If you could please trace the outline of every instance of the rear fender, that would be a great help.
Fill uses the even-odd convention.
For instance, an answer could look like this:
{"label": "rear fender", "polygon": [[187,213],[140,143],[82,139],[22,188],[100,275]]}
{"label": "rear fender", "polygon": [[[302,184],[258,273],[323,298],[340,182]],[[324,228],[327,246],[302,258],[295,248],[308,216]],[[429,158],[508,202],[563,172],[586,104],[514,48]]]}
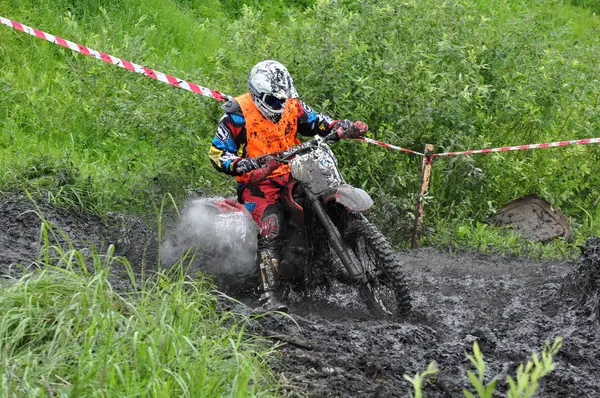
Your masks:
{"label": "rear fender", "polygon": [[372,207],[373,201],[367,192],[359,188],[357,188],[347,184],[342,184],[326,192],[323,196],[325,203],[334,200],[352,211],[358,212],[362,212],[366,211]]}
{"label": "rear fender", "polygon": [[244,204],[239,203],[235,198],[221,198],[213,200],[202,198],[196,200],[202,203],[209,208],[213,209],[217,214],[232,213],[241,212],[251,217],[250,213]]}

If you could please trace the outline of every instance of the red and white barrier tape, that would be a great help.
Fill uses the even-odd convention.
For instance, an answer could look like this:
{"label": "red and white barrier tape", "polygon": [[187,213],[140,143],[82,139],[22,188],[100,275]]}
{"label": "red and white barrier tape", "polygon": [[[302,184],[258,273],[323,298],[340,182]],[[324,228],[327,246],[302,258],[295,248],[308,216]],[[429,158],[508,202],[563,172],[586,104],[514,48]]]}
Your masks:
{"label": "red and white barrier tape", "polygon": [[364,137],[362,138],[358,138],[358,140],[369,143],[396,150],[402,151],[410,154],[424,156],[424,154],[419,152],[404,148],[385,143],[372,139]]}
{"label": "red and white barrier tape", "polygon": [[[95,58],[103,61],[143,75],[172,85],[199,94],[222,101],[227,101],[229,97],[227,95],[172,76],[134,63],[87,47],[22,24],[0,16],[0,23],[10,27],[72,50]],[[388,144],[367,138],[362,139],[362,141],[397,150],[417,155],[424,155],[418,152]]]}
{"label": "red and white barrier tape", "polygon": [[[227,101],[229,97],[225,94],[219,92],[175,77],[99,51],[94,50],[82,45],[58,37],[0,16],[0,23],[7,26],[72,50],[95,58],[103,61],[143,75],[168,84],[221,101]],[[454,156],[485,153],[534,149],[540,148],[557,147],[571,145],[580,145],[596,143],[600,143],[600,138],[589,138],[587,139],[563,141],[549,143],[512,146],[478,150],[472,150],[457,152],[450,152],[434,154],[427,156],[428,158]],[[415,155],[426,156],[422,153],[408,149],[385,143],[367,137],[358,139],[361,141],[404,152]]]}
{"label": "red and white barrier tape", "polygon": [[0,16],[0,23],[50,42],[57,44],[75,51],[123,68],[172,85],[177,87],[221,101],[227,101],[227,95],[198,85],[152,69],[103,53],[61,38],[8,19],[4,18]]}
{"label": "red and white barrier tape", "polygon": [[509,151],[524,150],[554,147],[560,147],[570,145],[583,145],[587,144],[600,143],[600,138],[586,138],[588,139],[573,140],[561,141],[548,143],[523,145],[502,147],[477,150],[470,150],[458,152],[451,152],[432,154],[431,157],[454,156],[467,155],[481,153],[487,153]]}

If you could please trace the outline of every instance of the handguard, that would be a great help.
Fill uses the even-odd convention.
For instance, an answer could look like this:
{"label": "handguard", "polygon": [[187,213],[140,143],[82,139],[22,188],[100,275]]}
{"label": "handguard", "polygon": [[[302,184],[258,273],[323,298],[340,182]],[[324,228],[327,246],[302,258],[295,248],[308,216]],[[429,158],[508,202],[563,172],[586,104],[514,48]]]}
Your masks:
{"label": "handguard", "polygon": [[364,122],[360,121],[355,121],[349,128],[345,129],[340,137],[341,138],[359,138],[365,136],[368,130],[368,127]]}
{"label": "handguard", "polygon": [[256,185],[264,181],[273,171],[279,167],[281,163],[276,160],[272,159],[268,159],[265,163],[263,167],[250,171],[242,176],[244,184]]}

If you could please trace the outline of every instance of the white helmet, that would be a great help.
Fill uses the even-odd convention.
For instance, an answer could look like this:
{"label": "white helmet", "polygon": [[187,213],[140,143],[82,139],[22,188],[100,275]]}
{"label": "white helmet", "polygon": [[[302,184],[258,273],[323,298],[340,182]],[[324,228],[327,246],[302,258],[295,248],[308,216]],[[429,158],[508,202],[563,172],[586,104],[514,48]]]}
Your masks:
{"label": "white helmet", "polygon": [[279,121],[283,113],[285,103],[288,98],[294,98],[298,97],[293,81],[287,69],[279,62],[272,60],[258,62],[251,70],[248,76],[248,85],[251,96],[256,106],[264,117],[274,122]]}

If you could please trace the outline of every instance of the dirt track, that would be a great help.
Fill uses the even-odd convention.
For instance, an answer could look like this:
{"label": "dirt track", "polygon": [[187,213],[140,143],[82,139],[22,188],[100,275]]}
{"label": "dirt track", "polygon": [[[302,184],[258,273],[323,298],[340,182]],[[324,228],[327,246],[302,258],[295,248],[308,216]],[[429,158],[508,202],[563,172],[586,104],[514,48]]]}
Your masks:
{"label": "dirt track", "polygon": [[[473,340],[479,342],[489,368],[489,375],[514,375],[518,364],[530,357],[531,353],[559,335],[564,337],[564,346],[556,359],[558,367],[542,381],[539,397],[600,397],[600,366],[598,308],[598,297],[600,258],[600,238],[588,241],[585,256],[579,264],[559,262],[535,262],[520,258],[506,258],[483,255],[450,255],[424,249],[402,253],[414,298],[415,313],[406,321],[373,320],[345,312],[343,308],[328,306],[316,299],[295,301],[292,310],[301,330],[284,318],[272,318],[262,323],[261,330],[290,337],[292,342],[284,347],[274,365],[284,378],[284,387],[289,393],[319,397],[408,396],[409,385],[402,376],[424,370],[430,361],[437,360],[440,370],[437,378],[424,389],[428,397],[458,397],[468,384],[464,369],[470,367],[464,353],[471,350]],[[77,239],[76,246],[85,246],[88,241],[99,247],[115,242],[118,254],[129,256],[138,265],[143,258],[156,259],[156,240],[136,218],[111,215],[111,227],[106,228],[97,217],[61,210],[42,204],[39,208],[46,217]],[[0,201],[0,274],[14,273],[13,262],[29,262],[36,256],[40,225],[39,217],[30,211],[34,206],[24,197],[4,196]],[[498,389],[504,392],[503,380]]]}
{"label": "dirt track", "polygon": [[[429,384],[425,392],[428,397],[462,397],[461,388],[469,385],[464,369],[471,366],[464,353],[472,350],[473,341],[478,341],[488,365],[490,375],[515,375],[517,364],[528,359],[532,351],[539,351],[544,343],[560,335],[564,337],[564,347],[556,359],[558,366],[542,383],[541,397],[597,397],[600,392],[600,360],[598,356],[599,326],[594,317],[572,308],[574,301],[564,294],[557,295],[563,279],[575,264],[556,262],[533,262],[523,259],[511,259],[479,255],[449,255],[423,249],[403,254],[415,299],[415,314],[406,322],[344,320],[330,321],[318,315],[311,315],[304,311],[300,323],[302,332],[291,326],[280,329],[314,345],[313,351],[290,345],[283,349],[279,368],[289,380],[293,391],[308,391],[315,396],[407,396],[409,386],[402,376],[424,371],[431,360],[437,361],[440,369],[437,380]],[[503,381],[498,390],[505,391]]]}

